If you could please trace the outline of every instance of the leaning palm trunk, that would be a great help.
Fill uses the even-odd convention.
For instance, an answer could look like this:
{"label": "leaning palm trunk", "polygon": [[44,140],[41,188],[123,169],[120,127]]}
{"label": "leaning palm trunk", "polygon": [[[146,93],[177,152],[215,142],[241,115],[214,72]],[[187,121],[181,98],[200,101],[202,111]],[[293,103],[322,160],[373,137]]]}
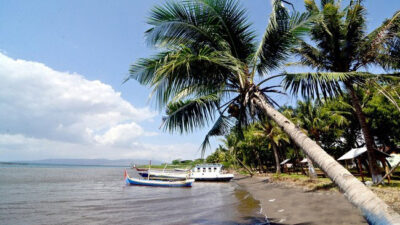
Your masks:
{"label": "leaning palm trunk", "polygon": [[239,162],[240,165],[244,168],[246,169],[244,170],[247,170],[251,177],[255,174],[253,173],[252,169],[248,168],[240,159],[236,158],[237,162]]}
{"label": "leaning palm trunk", "polygon": [[305,134],[288,119],[267,102],[264,96],[260,92],[256,92],[255,95],[254,102],[267,116],[275,121],[290,137],[298,146],[302,148],[306,155],[317,164],[336,185],[343,191],[345,196],[350,202],[361,210],[367,220],[372,224],[400,224],[400,215],[395,212],[384,202],[379,198],[368,188],[356,178],[347,170],[328,154],[314,141]]}

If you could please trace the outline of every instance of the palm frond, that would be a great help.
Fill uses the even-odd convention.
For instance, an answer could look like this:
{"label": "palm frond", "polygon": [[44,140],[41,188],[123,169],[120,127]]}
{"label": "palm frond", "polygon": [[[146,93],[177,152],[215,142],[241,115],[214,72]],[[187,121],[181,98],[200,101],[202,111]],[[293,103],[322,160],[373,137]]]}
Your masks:
{"label": "palm frond", "polygon": [[329,4],[333,5],[335,2],[335,0],[321,0],[321,6],[322,10],[327,4]]}
{"label": "palm frond", "polygon": [[376,62],[382,67],[386,70],[399,70],[400,68],[400,37],[395,37],[390,40],[386,42],[384,50],[380,53],[376,53]]}
{"label": "palm frond", "polygon": [[296,55],[300,57],[300,64],[303,65],[319,70],[325,70],[326,67],[330,67],[331,66],[329,61],[325,59],[324,55],[318,49],[303,41],[301,41],[299,47],[297,48],[292,49],[292,52],[296,54]]}
{"label": "palm frond", "polygon": [[254,57],[254,61],[257,70],[260,75],[277,68],[288,56],[290,47],[304,34],[308,31],[309,19],[309,13],[302,13],[294,12],[290,15],[285,7],[280,3],[282,2],[278,0],[273,1],[273,10],[270,17],[268,26],[259,45]]}
{"label": "palm frond", "polygon": [[146,40],[149,45],[162,47],[171,47],[178,46],[182,44],[187,45],[194,44],[195,42],[206,43],[210,45],[215,44],[215,39],[210,30],[209,26],[205,26],[212,21],[209,21],[206,14],[198,7],[196,7],[188,2],[182,2],[168,1],[162,6],[157,6],[152,9],[148,22],[152,27],[146,31]]}
{"label": "palm frond", "polygon": [[178,133],[191,132],[196,128],[201,128],[205,126],[213,119],[215,110],[217,109],[219,101],[219,97],[216,95],[210,95],[184,101],[179,101],[168,104],[167,109],[167,116],[163,118],[163,123],[162,125],[164,129],[173,132],[177,131]]}
{"label": "palm frond", "polygon": [[210,145],[209,139],[214,136],[222,136],[228,134],[232,126],[232,124],[231,120],[227,117],[223,115],[220,115],[220,116],[216,121],[212,127],[206,135],[204,140],[201,145],[201,158],[204,158],[205,151]]}
{"label": "palm frond", "polygon": [[319,13],[320,11],[318,7],[315,2],[315,0],[306,0],[304,1],[306,10],[312,15],[315,15]]}
{"label": "palm frond", "polygon": [[314,20],[312,22],[311,35],[311,39],[315,42],[321,53],[327,60],[331,62],[331,66],[326,68],[325,70],[334,71],[347,71],[346,64],[342,63],[338,59],[342,59],[342,41],[345,36],[345,32],[343,32],[344,23],[342,19],[344,12],[341,11],[339,5],[326,3],[323,8],[319,14],[314,16]]}
{"label": "palm frond", "polygon": [[[238,78],[233,74],[241,73],[241,65],[239,61],[225,52],[215,51],[207,47],[201,49],[197,51],[183,46],[182,49],[170,52],[163,60],[154,72],[153,79],[151,80],[152,92],[152,96],[155,96],[159,107],[163,107],[175,96],[191,89],[192,93],[197,92],[202,93],[206,92],[213,93],[224,88],[227,80],[231,80],[233,81]],[[205,70],[208,75],[204,76]]]}
{"label": "palm frond", "polygon": [[344,59],[349,61],[343,63],[349,64],[357,58],[359,51],[359,47],[362,43],[364,38],[364,31],[366,27],[365,20],[366,11],[364,7],[359,3],[354,4],[349,6],[346,11],[346,18],[344,26],[345,35],[344,40],[345,42],[343,48],[343,54],[345,54]]}
{"label": "palm frond", "polygon": [[381,58],[382,54],[389,54],[394,49],[390,47],[394,47],[397,49],[394,44],[399,37],[400,27],[400,10],[393,15],[393,17],[383,22],[383,24],[365,37],[363,42],[361,46],[361,50],[359,62],[356,64],[354,69],[364,66],[370,63],[375,63],[376,59],[379,64],[385,68],[390,65],[390,58]]}
{"label": "palm frond", "polygon": [[232,55],[241,60],[245,61],[254,50],[253,41],[255,37],[255,32],[250,29],[251,23],[248,22],[246,17],[248,12],[240,6],[239,1],[231,0],[197,0],[198,5],[207,11],[207,15],[212,17],[218,22],[212,22],[219,25],[216,27],[215,34],[217,34],[224,40],[229,44],[229,49],[232,49]]}
{"label": "palm frond", "polygon": [[156,73],[155,73],[159,64],[161,63],[170,52],[162,52],[150,58],[144,58],[138,59],[136,63],[131,66],[129,72],[129,76],[124,79],[123,83],[127,82],[128,80],[133,79],[139,82],[140,84],[145,85],[151,85]]}
{"label": "palm frond", "polygon": [[244,62],[252,52],[254,47],[253,44],[254,32],[250,30],[250,23],[247,22],[246,15],[246,11],[239,5],[238,1],[230,0],[220,0],[216,1],[206,0],[198,0],[194,1],[170,1],[166,3],[161,7],[154,8],[148,23],[153,26],[145,33],[149,44],[163,46],[173,48],[182,44],[195,48],[197,46],[209,46],[217,50],[227,50],[232,51],[232,55]]}
{"label": "palm frond", "polygon": [[285,77],[282,82],[284,90],[289,90],[294,96],[300,92],[303,97],[308,98],[316,98],[320,99],[321,95],[325,98],[334,96],[341,93],[340,82],[345,82],[350,81],[354,84],[364,84],[367,79],[375,79],[386,82],[396,82],[400,81],[400,73],[380,74],[374,74],[367,72],[318,72],[314,73],[284,73]]}
{"label": "palm frond", "polygon": [[299,93],[306,98],[320,98],[321,95],[325,98],[334,96],[341,93],[340,81],[345,81],[353,77],[347,73],[319,73],[301,73],[293,74],[285,73],[285,77],[282,82],[284,90],[289,90],[293,95],[297,95]]}

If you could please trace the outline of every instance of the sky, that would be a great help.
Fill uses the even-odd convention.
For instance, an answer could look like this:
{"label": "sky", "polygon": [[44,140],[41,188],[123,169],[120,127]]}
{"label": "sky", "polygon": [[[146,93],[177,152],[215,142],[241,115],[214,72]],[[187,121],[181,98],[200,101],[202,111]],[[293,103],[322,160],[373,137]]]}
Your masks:
{"label": "sky", "polygon": [[[200,157],[199,147],[205,136],[206,129],[199,130],[192,134],[171,134],[159,129],[163,112],[155,109],[154,102],[149,99],[150,90],[132,80],[122,84],[123,79],[128,76],[129,67],[139,58],[149,56],[157,51],[145,44],[144,31],[149,28],[145,21],[151,8],[164,2],[159,0],[120,0],[116,1],[100,0],[43,0],[39,1],[21,0],[0,0],[0,161],[32,160],[54,158],[61,158],[154,159],[168,162],[174,159],[192,159]],[[368,31],[380,25],[382,21],[400,9],[400,0],[366,0],[365,4],[368,11]],[[269,0],[239,0],[248,11],[248,16],[259,39],[266,27],[271,9]],[[300,11],[304,10],[303,1],[293,0],[295,8]],[[276,100],[281,104],[291,103],[293,99],[286,97],[281,97]],[[219,144],[216,137],[208,154]]]}

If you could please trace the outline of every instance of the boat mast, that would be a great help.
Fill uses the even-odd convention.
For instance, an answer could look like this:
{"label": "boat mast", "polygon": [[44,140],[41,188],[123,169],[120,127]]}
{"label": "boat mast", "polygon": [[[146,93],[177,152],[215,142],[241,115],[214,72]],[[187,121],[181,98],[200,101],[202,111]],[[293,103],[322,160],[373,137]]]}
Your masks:
{"label": "boat mast", "polygon": [[148,176],[147,178],[148,178],[149,181],[150,172],[151,164],[151,159],[149,162]]}

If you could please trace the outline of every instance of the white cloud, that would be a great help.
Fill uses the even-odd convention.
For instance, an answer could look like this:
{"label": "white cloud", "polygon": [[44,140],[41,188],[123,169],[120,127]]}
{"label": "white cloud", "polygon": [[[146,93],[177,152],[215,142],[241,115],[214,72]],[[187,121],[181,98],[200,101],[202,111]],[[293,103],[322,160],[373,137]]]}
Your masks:
{"label": "white cloud", "polygon": [[94,136],[94,138],[97,142],[105,145],[128,146],[130,146],[137,137],[144,136],[153,136],[157,135],[157,133],[149,132],[145,132],[142,127],[133,122],[133,123],[126,124],[122,124],[115,126],[110,129],[105,133],[102,135],[98,135]]}
{"label": "white cloud", "polygon": [[143,137],[154,136],[158,134],[147,131],[139,124],[153,120],[156,114],[147,108],[137,108],[122,98],[120,93],[116,92],[112,87],[97,80],[91,81],[76,73],[62,72],[54,70],[41,63],[12,58],[0,53],[0,160],[22,160],[52,158],[107,158],[111,159],[124,158],[154,158],[160,160],[170,160],[176,158],[193,158],[199,147],[185,142],[175,145],[160,145],[151,140],[151,144],[143,143]]}
{"label": "white cloud", "polygon": [[[97,80],[91,81],[78,74],[56,71],[40,63],[22,60],[15,60],[0,53],[0,133],[21,134],[31,137],[76,143],[89,143],[97,140],[93,137],[101,137],[101,133],[106,132],[107,141],[99,143],[117,142],[120,137],[125,143],[131,138],[146,134],[137,122],[149,120],[156,115],[147,108],[136,108],[128,102],[121,98],[120,93],[116,92],[112,87]],[[131,127],[135,133],[130,135],[115,131],[125,127]]]}

